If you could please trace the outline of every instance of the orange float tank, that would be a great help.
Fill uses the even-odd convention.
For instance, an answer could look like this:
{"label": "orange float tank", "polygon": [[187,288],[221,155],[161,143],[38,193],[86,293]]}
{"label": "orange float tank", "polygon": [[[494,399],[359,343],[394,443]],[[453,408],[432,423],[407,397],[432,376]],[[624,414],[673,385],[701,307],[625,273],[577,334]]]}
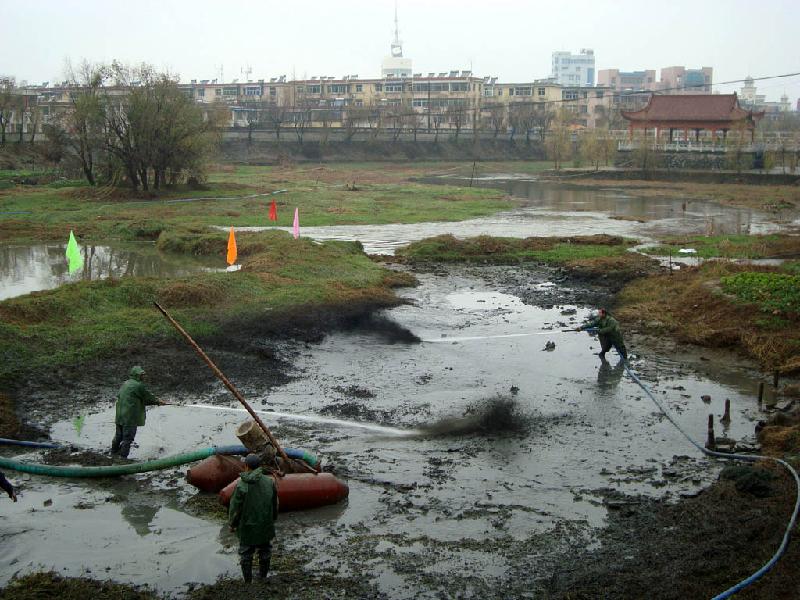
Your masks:
{"label": "orange float tank", "polygon": [[[336,503],[348,497],[349,487],[330,473],[302,473],[300,474],[288,474],[283,477],[276,478],[280,512],[313,508]],[[226,486],[219,493],[220,501],[224,506],[228,505],[239,480],[238,478]]]}
{"label": "orange float tank", "polygon": [[189,469],[186,478],[188,482],[204,492],[218,492],[231,482],[238,479],[239,475],[244,468],[243,462],[237,458],[224,455],[213,455],[203,460],[196,466]]}

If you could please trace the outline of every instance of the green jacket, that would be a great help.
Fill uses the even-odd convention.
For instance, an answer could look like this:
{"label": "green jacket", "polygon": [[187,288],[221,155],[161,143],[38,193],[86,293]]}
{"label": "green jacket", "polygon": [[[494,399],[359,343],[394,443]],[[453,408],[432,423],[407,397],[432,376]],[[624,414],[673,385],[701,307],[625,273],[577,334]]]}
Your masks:
{"label": "green jacket", "polygon": [[229,505],[229,523],[231,527],[235,528],[241,545],[245,546],[262,545],[269,543],[275,536],[274,522],[277,517],[278,507],[278,500],[275,485],[271,477],[264,475],[261,468],[242,473],[241,478],[234,492]]}
{"label": "green jacket", "polygon": [[133,377],[124,382],[119,391],[116,406],[116,411],[115,424],[123,426],[144,426],[146,417],[145,407],[148,405],[155,405],[159,403],[153,394],[147,390],[142,381]]}
{"label": "green jacket", "polygon": [[618,322],[611,316],[607,314],[606,316],[597,318],[590,321],[579,329],[584,330],[590,328],[597,328],[598,335],[607,337],[610,341],[622,344],[623,340],[620,328]]}

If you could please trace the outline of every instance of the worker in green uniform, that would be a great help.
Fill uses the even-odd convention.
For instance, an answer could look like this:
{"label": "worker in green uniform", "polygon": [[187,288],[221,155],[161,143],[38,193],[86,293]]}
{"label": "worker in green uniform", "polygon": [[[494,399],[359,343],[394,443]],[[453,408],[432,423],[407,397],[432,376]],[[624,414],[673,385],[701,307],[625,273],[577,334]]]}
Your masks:
{"label": "worker in green uniform", "polygon": [[266,578],[270,566],[272,542],[275,536],[274,522],[277,518],[278,506],[277,490],[272,477],[264,474],[261,468],[261,458],[255,454],[249,454],[245,459],[245,468],[231,498],[229,506],[229,523],[231,530],[236,532],[240,542],[239,551],[240,561],[244,582],[252,582],[253,556],[257,549],[259,557],[259,579]]}
{"label": "worker in green uniform", "polygon": [[153,394],[148,390],[142,381],[145,374],[144,368],[136,365],[130,369],[129,379],[124,382],[119,391],[116,406],[116,415],[115,419],[116,431],[112,443],[111,454],[119,454],[122,458],[127,458],[138,428],[146,423],[146,405],[167,405],[168,403],[157,400]]}
{"label": "worker in green uniform", "polygon": [[596,330],[601,346],[601,350],[598,354],[601,360],[605,361],[605,354],[613,347],[617,350],[624,361],[627,361],[627,352],[619,326],[618,322],[607,312],[605,308],[600,308],[590,319],[587,323],[575,330],[582,331],[590,329]]}

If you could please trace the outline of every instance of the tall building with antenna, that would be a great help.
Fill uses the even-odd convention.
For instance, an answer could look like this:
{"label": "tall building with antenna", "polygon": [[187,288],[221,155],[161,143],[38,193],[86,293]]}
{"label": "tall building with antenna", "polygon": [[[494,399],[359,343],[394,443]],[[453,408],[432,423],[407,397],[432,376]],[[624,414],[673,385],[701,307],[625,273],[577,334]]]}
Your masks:
{"label": "tall building with antenna", "polygon": [[395,23],[394,40],[391,45],[390,51],[390,55],[383,59],[381,69],[381,76],[394,78],[403,77],[412,77],[412,59],[403,57],[402,43],[399,37],[399,30],[397,12],[397,6],[395,6]]}

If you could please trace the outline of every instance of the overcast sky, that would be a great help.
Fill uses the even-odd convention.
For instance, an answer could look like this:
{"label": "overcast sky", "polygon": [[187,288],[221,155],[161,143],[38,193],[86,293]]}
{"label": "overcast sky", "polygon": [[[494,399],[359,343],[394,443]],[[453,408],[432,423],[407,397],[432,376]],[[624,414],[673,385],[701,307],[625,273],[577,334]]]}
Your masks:
{"label": "overcast sky", "polygon": [[[222,69],[226,81],[275,77],[280,74],[306,76],[357,74],[362,77],[379,76],[381,62],[393,38],[395,0],[240,0],[231,4],[220,0],[39,0],[32,2],[0,0],[0,73],[33,83],[63,80],[65,60],[147,62],[179,74],[183,80],[217,78]],[[403,55],[412,59],[414,72],[445,71],[471,68],[477,76],[493,75],[507,82],[520,82],[550,76],[551,51],[594,48],[598,68],[638,70],[676,65],[714,67],[714,82],[800,71],[798,35],[800,0],[608,0],[526,0],[397,0]],[[758,82],[759,91],[775,101],[785,90],[794,105],[800,95],[800,77]],[[723,92],[738,89],[738,85],[716,88]],[[249,78],[243,71],[252,68]]]}

